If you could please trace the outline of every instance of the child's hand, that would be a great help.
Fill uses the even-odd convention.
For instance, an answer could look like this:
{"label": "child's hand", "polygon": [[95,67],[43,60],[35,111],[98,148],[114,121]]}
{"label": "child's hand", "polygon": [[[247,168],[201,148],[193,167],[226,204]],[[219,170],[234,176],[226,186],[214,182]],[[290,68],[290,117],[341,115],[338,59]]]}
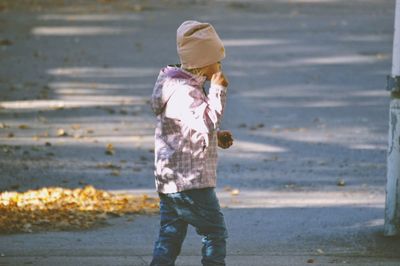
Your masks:
{"label": "child's hand", "polygon": [[225,149],[229,148],[233,143],[233,139],[232,134],[230,131],[222,130],[224,131],[219,131],[217,132],[218,144],[219,147]]}
{"label": "child's hand", "polygon": [[222,86],[226,87],[230,84],[229,83],[227,79],[223,73],[224,72],[218,72],[214,73],[211,79],[211,83],[217,84]]}

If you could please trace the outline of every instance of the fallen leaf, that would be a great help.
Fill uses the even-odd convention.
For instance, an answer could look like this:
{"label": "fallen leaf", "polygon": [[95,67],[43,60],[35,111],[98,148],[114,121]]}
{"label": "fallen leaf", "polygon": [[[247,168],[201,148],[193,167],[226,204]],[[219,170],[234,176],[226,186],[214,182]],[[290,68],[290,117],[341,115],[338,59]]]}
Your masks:
{"label": "fallen leaf", "polygon": [[10,188],[14,190],[16,190],[20,188],[20,185],[16,184],[17,185],[12,185]]}
{"label": "fallen leaf", "polygon": [[287,128],[286,131],[293,132],[297,132],[298,131],[303,132],[307,130],[304,128]]}
{"label": "fallen leaf", "polygon": [[68,133],[63,129],[61,128],[57,130],[57,136],[59,137],[68,136]]}
{"label": "fallen leaf", "polygon": [[313,123],[320,123],[321,121],[322,120],[318,117],[317,117],[313,119]]}
{"label": "fallen leaf", "polygon": [[42,133],[39,135],[40,136],[38,137],[45,138],[49,137],[49,133],[46,131]]}
{"label": "fallen leaf", "polygon": [[40,116],[39,115],[38,120],[43,123],[48,123],[48,122],[47,118],[43,117],[44,116]]}
{"label": "fallen leaf", "polygon": [[129,8],[131,11],[136,12],[142,12],[144,10],[144,6],[143,6],[140,4],[135,4],[129,7],[126,8]]}
{"label": "fallen leaf", "polygon": [[313,259],[309,259],[308,258],[307,263],[314,263],[316,261]]}
{"label": "fallen leaf", "polygon": [[96,165],[97,168],[110,169],[115,169],[120,170],[121,168],[121,167],[116,165],[109,162],[107,163],[101,163]]}
{"label": "fallen leaf", "polygon": [[4,153],[8,153],[7,154],[12,152],[11,149],[10,149],[7,147],[3,147],[2,150]]}
{"label": "fallen leaf", "polygon": [[251,127],[250,126],[250,130],[256,130],[264,127],[264,124],[262,123],[260,123],[258,124]]}
{"label": "fallen leaf", "polygon": [[273,161],[278,161],[279,159],[279,157],[275,155],[276,156],[273,156],[269,158],[266,158],[265,157],[264,162]]}
{"label": "fallen leaf", "polygon": [[112,108],[110,107],[102,107],[102,109],[106,111],[110,114],[115,114],[116,111]]}
{"label": "fallen leaf", "polygon": [[83,135],[79,133],[76,133],[73,135],[74,139],[80,139],[85,137]]}
{"label": "fallen leaf", "polygon": [[135,172],[139,172],[143,169],[139,167],[138,167],[134,167],[133,170]]}
{"label": "fallen leaf", "polygon": [[74,124],[70,127],[75,130],[78,130],[82,127],[78,124]]}
{"label": "fallen leaf", "polygon": [[29,126],[25,124],[22,124],[17,127],[20,129],[30,129],[30,127]]}
{"label": "fallen leaf", "polygon": [[116,169],[112,171],[111,175],[116,176],[120,176],[121,175],[120,170]]}
{"label": "fallen leaf", "polygon": [[112,144],[108,144],[106,148],[105,154],[106,153],[108,155],[114,155],[115,153],[115,152],[114,148]]}
{"label": "fallen leaf", "polygon": [[65,108],[65,104],[61,103],[52,108],[54,110],[63,110]]}
{"label": "fallen leaf", "polygon": [[0,128],[2,129],[9,128],[9,126],[4,123],[0,123]]}
{"label": "fallen leaf", "polygon": [[229,192],[233,190],[234,189],[230,186],[226,186],[222,189],[225,191]]}
{"label": "fallen leaf", "polygon": [[296,188],[298,186],[296,184],[290,183],[289,184],[285,184],[285,188],[290,189]]}
{"label": "fallen leaf", "polygon": [[1,40],[0,41],[0,46],[9,46],[13,44],[13,42],[7,39],[3,39]]}
{"label": "fallen leaf", "polygon": [[339,179],[337,182],[337,186],[341,186],[342,187],[346,185],[345,180],[343,179]]}
{"label": "fallen leaf", "polygon": [[231,195],[234,196],[236,196],[240,194],[240,190],[238,189],[234,189],[231,191]]}
{"label": "fallen leaf", "polygon": [[43,188],[38,190],[30,190],[24,193],[12,192],[6,192],[0,193],[0,212],[5,215],[0,216],[0,233],[25,232],[30,232],[56,230],[85,229],[100,223],[109,217],[109,215],[120,216],[132,213],[155,213],[158,209],[158,199],[152,198],[147,195],[115,194],[102,190],[98,190],[91,186],[84,186],[86,187],[72,190],[56,187]]}
{"label": "fallen leaf", "polygon": [[232,2],[230,2],[226,5],[230,8],[235,9],[246,9],[250,7],[251,5],[248,3]]}

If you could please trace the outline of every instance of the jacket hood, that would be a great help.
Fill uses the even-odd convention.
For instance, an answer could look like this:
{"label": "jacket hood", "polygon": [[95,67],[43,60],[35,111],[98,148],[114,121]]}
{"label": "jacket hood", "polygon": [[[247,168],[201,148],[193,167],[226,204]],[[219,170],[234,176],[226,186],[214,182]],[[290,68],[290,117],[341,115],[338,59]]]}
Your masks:
{"label": "jacket hood", "polygon": [[173,66],[171,65],[161,69],[154,88],[151,101],[151,105],[154,113],[158,115],[162,113],[164,109],[166,104],[178,86],[163,86],[168,82],[176,82],[176,85],[188,85],[200,88],[202,87],[206,79],[205,77],[196,75],[182,69],[177,65]]}

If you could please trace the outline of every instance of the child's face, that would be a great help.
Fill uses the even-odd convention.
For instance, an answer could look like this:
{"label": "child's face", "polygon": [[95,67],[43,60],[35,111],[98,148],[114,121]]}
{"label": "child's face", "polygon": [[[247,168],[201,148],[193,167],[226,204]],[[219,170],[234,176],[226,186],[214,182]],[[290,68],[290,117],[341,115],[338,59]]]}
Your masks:
{"label": "child's face", "polygon": [[217,62],[217,63],[210,65],[207,66],[202,69],[202,73],[206,76],[207,80],[211,80],[211,79],[213,75],[214,74],[221,71],[222,67],[220,62]]}

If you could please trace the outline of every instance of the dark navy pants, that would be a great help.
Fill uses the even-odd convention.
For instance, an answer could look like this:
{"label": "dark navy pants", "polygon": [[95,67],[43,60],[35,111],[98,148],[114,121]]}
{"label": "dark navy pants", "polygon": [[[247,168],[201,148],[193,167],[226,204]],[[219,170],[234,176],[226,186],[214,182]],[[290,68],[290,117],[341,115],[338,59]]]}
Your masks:
{"label": "dark navy pants", "polygon": [[205,188],[185,191],[176,193],[166,194],[159,193],[160,201],[160,227],[159,237],[155,244],[151,266],[171,266],[175,265],[175,261],[181,250],[182,244],[185,238],[188,226],[190,224],[195,227],[198,234],[203,236],[202,259],[202,264],[208,266],[225,265],[226,245],[227,232],[224,219],[214,188]]}

